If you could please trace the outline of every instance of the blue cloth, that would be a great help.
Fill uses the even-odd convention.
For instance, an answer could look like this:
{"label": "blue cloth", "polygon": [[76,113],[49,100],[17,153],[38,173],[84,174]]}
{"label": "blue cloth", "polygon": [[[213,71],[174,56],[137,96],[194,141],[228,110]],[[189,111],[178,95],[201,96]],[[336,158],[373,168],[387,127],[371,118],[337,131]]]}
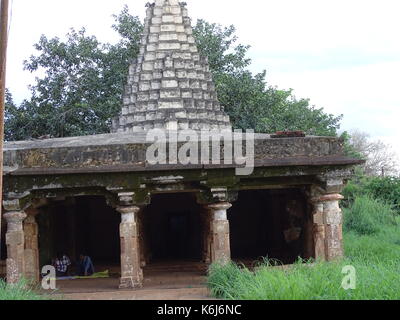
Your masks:
{"label": "blue cloth", "polygon": [[90,257],[86,256],[79,262],[78,266],[79,268],[79,275],[82,276],[89,276],[93,274],[94,272],[94,266]]}

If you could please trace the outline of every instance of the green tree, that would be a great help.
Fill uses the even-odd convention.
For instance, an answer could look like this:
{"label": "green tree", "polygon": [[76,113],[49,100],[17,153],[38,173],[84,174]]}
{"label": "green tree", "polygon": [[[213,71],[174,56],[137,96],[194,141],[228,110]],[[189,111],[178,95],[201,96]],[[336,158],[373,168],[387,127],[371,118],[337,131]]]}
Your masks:
{"label": "green tree", "polygon": [[245,57],[250,47],[242,44],[236,44],[238,40],[236,34],[236,28],[232,25],[228,27],[222,27],[221,25],[213,23],[209,23],[201,19],[199,19],[193,28],[193,32],[199,51],[205,56],[207,56],[210,68],[216,78],[225,74],[232,74],[239,71],[242,71],[251,64],[251,60]]}
{"label": "green tree", "polygon": [[350,157],[362,160],[364,160],[367,158],[366,157],[362,155],[362,154],[354,145],[351,140],[351,134],[348,132],[346,131],[341,134],[341,137],[344,142],[344,144],[345,154]]}
{"label": "green tree", "polygon": [[5,128],[5,133],[4,131],[5,139],[7,140],[12,136],[12,132],[10,130],[11,124],[12,122],[14,126],[14,123],[18,117],[18,109],[13,100],[13,98],[11,94],[8,89],[6,89],[5,94],[5,123],[8,124]]}
{"label": "green tree", "polygon": [[[33,96],[18,107],[14,106],[12,120],[6,119],[7,139],[12,140],[35,138],[46,135],[57,137],[97,134],[109,132],[111,121],[120,111],[123,91],[130,62],[137,56],[143,26],[138,17],[130,14],[126,5],[119,14],[114,16],[115,24],[111,27],[120,35],[120,41],[115,45],[100,43],[95,36],[87,35],[85,29],[78,31],[71,29],[64,42],[58,38],[48,39],[44,34],[34,46],[38,54],[30,57],[25,63],[25,69],[31,72],[43,71],[45,76],[36,79],[36,83],[31,89]],[[217,24],[212,24],[199,19],[194,28],[194,33],[200,52],[208,58],[215,82],[220,101],[230,116],[235,128],[254,129],[258,132],[274,132],[280,130],[303,130],[310,134],[323,135],[335,135],[341,119],[309,105],[309,101],[304,99],[297,100],[290,91],[281,90],[267,85],[265,72],[253,75],[248,69],[251,60],[246,58],[250,46],[238,44],[235,27],[231,26],[225,28]]]}
{"label": "green tree", "polygon": [[337,134],[342,116],[336,116],[325,113],[323,109],[310,106],[308,99],[296,99],[293,95],[291,90],[280,90],[267,84],[265,71],[254,75],[246,68],[251,64],[251,60],[246,58],[250,46],[237,43],[236,29],[233,25],[224,28],[217,24],[211,24],[203,20],[198,20],[194,30],[194,34],[199,50],[203,55],[208,57],[211,71],[212,70],[220,102],[225,107],[227,112],[231,117],[234,127],[240,129],[253,129],[257,132],[274,132],[282,130],[301,130],[312,135],[324,135],[333,136]]}
{"label": "green tree", "polygon": [[115,23],[112,28],[120,34],[120,41],[114,45],[100,43],[95,36],[89,36],[84,28],[79,31],[73,29],[66,35],[66,42],[57,38],[49,39],[43,35],[34,47],[38,51],[38,55],[31,56],[24,64],[25,69],[33,73],[39,71],[44,72],[45,76],[37,79],[35,85],[31,87],[32,96],[29,101],[25,101],[17,108],[19,112],[14,111],[14,121],[6,120],[7,140],[18,140],[50,135],[54,137],[74,136],[107,133],[111,124],[111,119],[119,113],[121,104],[121,98],[130,60],[138,54],[140,35],[143,27],[138,17],[130,15],[126,5],[120,14],[114,16]]}
{"label": "green tree", "polygon": [[41,125],[40,123],[36,123],[32,120],[34,116],[36,120],[37,110],[30,105],[28,101],[23,101],[21,105],[17,106],[14,102],[13,98],[9,90],[6,88],[5,111],[5,131],[4,133],[6,141],[17,140],[22,140],[30,137],[31,133],[38,129]]}
{"label": "green tree", "polygon": [[125,46],[123,42],[114,46],[100,43],[94,36],[88,36],[84,28],[78,32],[73,29],[68,33],[66,43],[57,38],[48,40],[44,35],[35,46],[41,55],[31,57],[25,64],[25,68],[31,72],[45,69],[45,77],[37,80],[36,85],[32,87],[32,97],[30,103],[37,112],[37,116],[47,118],[47,124],[43,128],[43,134],[50,134],[56,137],[102,133],[108,132],[111,118],[119,112],[120,98],[127,72],[128,53],[133,51],[131,46]]}

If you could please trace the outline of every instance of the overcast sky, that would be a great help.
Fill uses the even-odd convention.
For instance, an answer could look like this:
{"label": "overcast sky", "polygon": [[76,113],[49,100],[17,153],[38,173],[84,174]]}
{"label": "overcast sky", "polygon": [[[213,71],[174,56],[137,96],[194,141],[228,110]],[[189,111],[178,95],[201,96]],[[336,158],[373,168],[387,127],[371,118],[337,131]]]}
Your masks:
{"label": "overcast sky", "polygon": [[[293,88],[296,96],[310,98],[312,103],[334,114],[344,114],[343,129],[359,129],[391,144],[400,152],[400,17],[400,0],[395,0],[185,0],[188,4],[189,13],[193,19],[201,18],[226,25],[235,24],[241,43],[251,44],[250,56],[253,61],[251,68],[255,73],[266,69],[269,84],[285,89]],[[33,44],[38,41],[41,34],[63,37],[70,27],[83,27],[103,41],[115,42],[118,38],[110,27],[113,22],[111,15],[119,12],[124,4],[128,4],[132,13],[144,18],[146,0],[11,0],[13,9],[10,35],[7,84],[17,102],[29,97],[28,86],[35,78],[23,69],[22,62],[34,53]]]}

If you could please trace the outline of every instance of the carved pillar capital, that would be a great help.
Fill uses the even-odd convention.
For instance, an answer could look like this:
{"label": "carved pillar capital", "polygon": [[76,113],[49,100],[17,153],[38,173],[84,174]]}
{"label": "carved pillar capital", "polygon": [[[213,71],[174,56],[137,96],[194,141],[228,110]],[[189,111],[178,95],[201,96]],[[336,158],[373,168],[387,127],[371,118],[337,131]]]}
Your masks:
{"label": "carved pillar capital", "polygon": [[222,187],[218,188],[210,188],[209,190],[205,190],[201,191],[196,194],[198,204],[207,205],[215,203],[233,202],[237,200],[238,196],[238,192],[236,190],[232,190],[225,187]]}
{"label": "carved pillar capital", "polygon": [[311,201],[313,204],[326,203],[324,202],[340,201],[344,199],[344,197],[340,194],[325,194],[327,195],[323,195],[317,196],[312,198]]}
{"label": "carved pillar capital", "polygon": [[8,212],[3,215],[6,220],[7,224],[7,232],[19,231],[23,231],[23,221],[27,218],[27,214],[23,211],[12,211]]}
{"label": "carved pillar capital", "polygon": [[32,201],[31,194],[29,192],[22,194],[14,195],[11,197],[5,197],[2,204],[3,204],[4,210],[9,212],[16,211],[23,211],[28,208],[32,205]]}
{"label": "carved pillar capital", "polygon": [[137,190],[133,191],[122,191],[117,194],[119,205],[120,206],[145,206],[149,204],[150,204],[151,198],[151,197],[150,193],[144,190]]}
{"label": "carved pillar capital", "polygon": [[207,205],[206,204],[206,208],[212,211],[213,215],[213,219],[216,221],[220,221],[227,220],[227,210],[231,208],[232,206],[232,204],[228,202],[218,202],[220,203],[215,203]]}
{"label": "carved pillar capital", "polygon": [[134,223],[135,221],[136,215],[138,214],[141,209],[139,206],[119,206],[115,209],[121,214],[122,220],[122,222],[129,222]]}
{"label": "carved pillar capital", "polygon": [[343,169],[339,170],[328,171],[324,173],[319,175],[316,177],[319,182],[319,186],[325,194],[341,193],[345,185],[345,182],[351,178],[354,175],[352,169]]}

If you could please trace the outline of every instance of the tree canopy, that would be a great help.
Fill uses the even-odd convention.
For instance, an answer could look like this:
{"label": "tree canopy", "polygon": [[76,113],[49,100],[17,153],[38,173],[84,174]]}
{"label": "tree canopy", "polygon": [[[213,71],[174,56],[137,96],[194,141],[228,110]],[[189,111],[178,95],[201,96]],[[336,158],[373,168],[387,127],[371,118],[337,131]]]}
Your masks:
{"label": "tree canopy", "polygon": [[[44,34],[34,46],[37,53],[24,62],[24,66],[27,71],[34,73],[41,71],[41,77],[37,77],[36,82],[31,88],[31,98],[17,106],[13,103],[11,95],[7,94],[6,123],[6,140],[21,140],[43,136],[62,137],[105,133],[109,132],[112,118],[119,114],[122,104],[122,95],[130,62],[138,53],[140,38],[143,27],[139,17],[132,15],[126,6],[119,14],[113,16],[115,23],[111,26],[118,34],[120,39],[116,44],[102,43],[93,35],[88,35],[85,29],[71,29],[64,40],[57,38],[48,39]],[[280,90],[267,84],[265,71],[254,75],[247,69],[252,61],[246,57],[250,46],[238,44],[235,26],[225,27],[199,19],[194,27],[194,35],[201,53],[208,57],[220,101],[231,118],[235,129],[253,129],[257,132],[273,132],[281,130],[302,130],[309,134],[318,135],[336,135],[342,118],[328,114],[322,109],[311,106],[308,99],[296,99],[290,90]]]}

